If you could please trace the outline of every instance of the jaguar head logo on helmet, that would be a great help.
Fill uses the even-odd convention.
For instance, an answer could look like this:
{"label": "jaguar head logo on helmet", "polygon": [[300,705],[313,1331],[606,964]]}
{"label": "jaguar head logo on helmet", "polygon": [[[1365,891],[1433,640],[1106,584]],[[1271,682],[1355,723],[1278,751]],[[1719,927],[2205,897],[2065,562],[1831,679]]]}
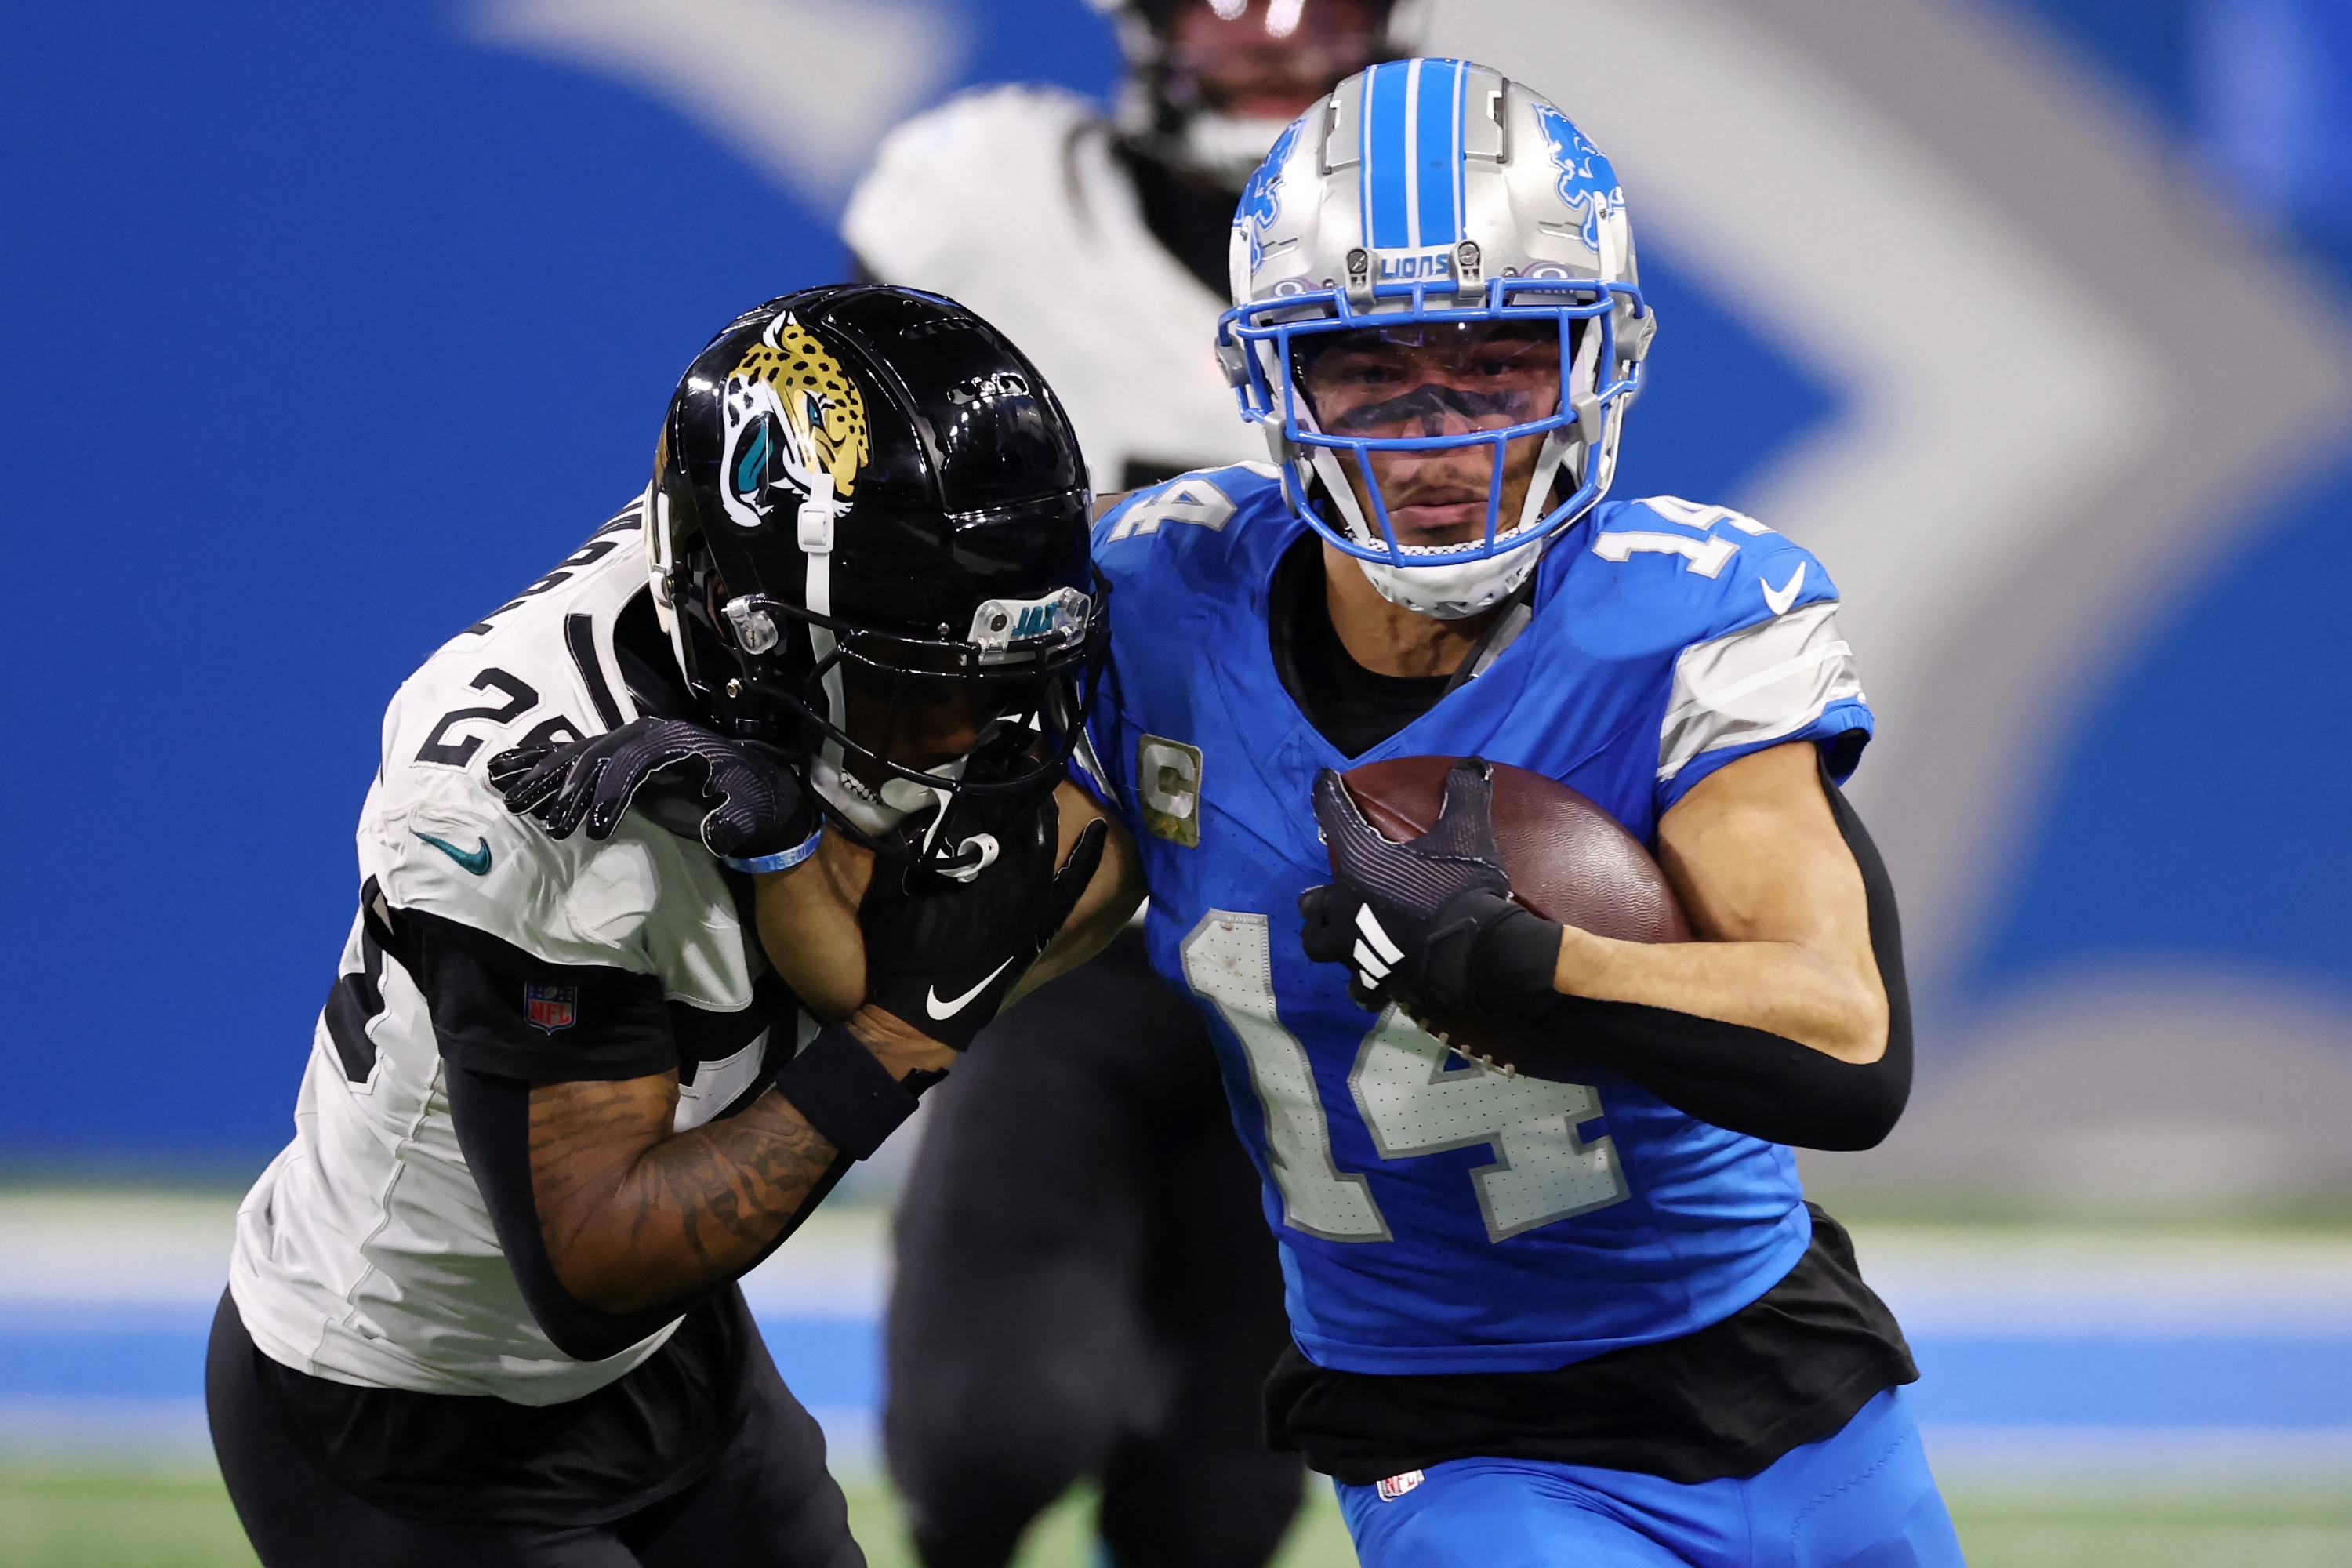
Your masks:
{"label": "jaguar head logo on helmet", "polygon": [[773,316],[726,379],[723,395],[727,418],[724,503],[730,516],[744,527],[759,527],[780,498],[796,496],[800,504],[827,510],[849,500],[869,453],[864,395],[840,363],[787,310]]}
{"label": "jaguar head logo on helmet", "polygon": [[992,841],[973,826],[997,806],[1052,785],[1082,737],[1083,686],[1100,654],[1105,617],[1087,552],[1090,491],[1069,421],[1032,364],[992,326],[951,301],[906,289],[843,285],[808,290],[761,305],[724,330],[690,366],[673,398],[657,456],[648,540],[656,604],[693,694],[723,729],[804,758],[810,783],[833,822],[856,840],[951,875],[977,872]]}
{"label": "jaguar head logo on helmet", "polygon": [[1247,417],[1264,428],[1291,509],[1360,566],[1383,596],[1409,610],[1455,620],[1496,605],[1527,581],[1547,542],[1607,493],[1626,406],[1638,388],[1655,320],[1641,292],[1623,200],[1610,163],[1553,103],[1492,69],[1460,60],[1421,58],[1379,63],[1346,80],[1300,119],[1249,184],[1230,247],[1234,306],[1221,321],[1218,349]]}

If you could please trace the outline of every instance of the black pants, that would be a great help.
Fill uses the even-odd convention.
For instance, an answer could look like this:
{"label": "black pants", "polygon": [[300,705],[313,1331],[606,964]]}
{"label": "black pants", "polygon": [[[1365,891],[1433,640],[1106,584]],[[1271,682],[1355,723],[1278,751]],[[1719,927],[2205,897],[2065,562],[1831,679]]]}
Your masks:
{"label": "black pants", "polygon": [[926,1568],[1002,1568],[1030,1521],[1080,1477],[1101,1485],[1100,1532],[1117,1568],[1258,1568],[1273,1554],[1298,1505],[1303,1472],[1299,1459],[1265,1449],[1258,1414],[1261,1382],[1288,1341],[1276,1253],[1264,1220],[1257,1178],[1234,1131],[1206,1030],[1194,1008],[1153,977],[1131,932],[1094,963],[1050,984],[990,1027],[950,1079],[932,1092],[928,1128],[898,1215],[898,1268],[888,1321],[887,1458]]}
{"label": "black pants", "polygon": [[864,1556],[847,1531],[845,1500],[824,1467],[823,1433],[782,1383],[763,1348],[747,1358],[743,1422],[711,1469],[693,1484],[640,1510],[607,1523],[575,1527],[413,1518],[370,1503],[330,1480],[291,1438],[258,1374],[257,1349],[226,1295],[215,1319],[207,1354],[206,1393],[214,1445],[233,1502],[264,1568],[864,1568]]}

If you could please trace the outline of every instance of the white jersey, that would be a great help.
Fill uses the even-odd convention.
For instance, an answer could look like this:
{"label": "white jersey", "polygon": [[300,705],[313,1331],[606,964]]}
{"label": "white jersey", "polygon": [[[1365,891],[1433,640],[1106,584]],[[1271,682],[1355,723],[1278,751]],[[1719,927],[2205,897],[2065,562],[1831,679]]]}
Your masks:
{"label": "white jersey", "polygon": [[1266,455],[1263,437],[1244,421],[1213,351],[1217,318],[1225,305],[1150,232],[1132,180],[1114,153],[1111,127],[1090,102],[1055,89],[1001,87],[963,95],[897,128],[883,142],[874,166],[855,191],[842,223],[845,242],[880,280],[951,296],[1001,329],[1036,364],[1073,419],[1098,492]]}
{"label": "white jersey", "polygon": [[[647,581],[638,509],[633,505],[526,593],[442,647],[397,691],[383,720],[382,761],[356,833],[361,880],[394,912],[423,911],[491,935],[546,963],[601,967],[656,978],[670,1009],[745,1015],[765,962],[713,857],[632,813],[605,842],[551,838],[536,822],[509,814],[485,776],[488,759],[526,741],[594,735],[638,715],[613,649],[615,620]],[[259,1178],[239,1211],[230,1289],[256,1345],[285,1366],[344,1384],[452,1394],[489,1394],[533,1406],[574,1399],[620,1377],[656,1351],[675,1322],[610,1359],[582,1363],[560,1352],[535,1321],[508,1264],[451,1121],[443,1055],[418,981],[365,935],[364,910],[343,952],[336,995],[320,1019],[296,1110],[296,1137]],[[714,1117],[761,1076],[769,1037],[764,1028],[723,1059],[681,1063],[680,1127]],[[559,1046],[574,1017],[561,994],[530,999],[529,1021]]]}

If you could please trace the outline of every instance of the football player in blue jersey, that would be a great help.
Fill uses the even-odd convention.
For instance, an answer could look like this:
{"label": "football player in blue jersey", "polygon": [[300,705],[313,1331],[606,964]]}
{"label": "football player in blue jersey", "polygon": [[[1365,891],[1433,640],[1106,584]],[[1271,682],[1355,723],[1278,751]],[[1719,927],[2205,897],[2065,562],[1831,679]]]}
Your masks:
{"label": "football player in blue jersey", "polygon": [[[1265,1371],[1289,1341],[1276,1251],[1257,1215],[1259,1177],[1235,1138],[1206,1022],[1151,973],[1138,929],[1127,930],[1097,959],[1001,1016],[927,1107],[895,1216],[882,1443],[915,1551],[927,1568],[1003,1568],[1034,1519],[1081,1479],[1096,1484],[1096,1532],[1111,1568],[1262,1568],[1284,1541],[1303,1495],[1304,1465],[1264,1444],[1258,1405]],[[1415,52],[1400,35],[1412,8],[1381,0],[1091,0],[1116,25],[1129,69],[1115,110],[1053,87],[995,84],[926,111],[891,133],[844,212],[843,233],[864,273],[953,297],[1017,341],[1067,409],[1096,480],[1105,490],[1135,489],[1262,452],[1208,348],[1226,304],[1229,233],[1238,195],[1289,121],[1368,63]]]}
{"label": "football player in blue jersey", "polygon": [[[1840,791],[1873,727],[1822,565],[1772,528],[1727,509],[1669,499],[1605,501],[1621,427],[1654,328],[1611,164],[1551,102],[1490,68],[1417,58],[1352,76],[1284,133],[1241,200],[1220,354],[1274,460],[1192,474],[1128,498],[1096,525],[1096,561],[1113,589],[1112,661],[1090,727],[1103,796],[1135,833],[1151,900],[1145,937],[1153,966],[1203,1009],[1281,1251],[1294,1342],[1266,1386],[1269,1433],[1335,1479],[1360,1555],[1369,1565],[1956,1563],[1959,1551],[1899,1388],[1917,1375],[1894,1318],[1861,1279],[1844,1231],[1804,1199],[1789,1145],[1864,1148],[1888,1131],[1908,1092],[1909,1023],[1892,896],[1875,851]],[[1362,763],[1419,754],[1511,763],[1580,790],[1653,848],[1698,939],[1645,946],[1549,923],[1511,901],[1487,817],[1487,769],[1458,764],[1435,829],[1401,845],[1367,827],[1335,775]],[[1503,1073],[1459,1058],[1414,1018],[1503,1018],[1588,1066],[1571,1082]]]}

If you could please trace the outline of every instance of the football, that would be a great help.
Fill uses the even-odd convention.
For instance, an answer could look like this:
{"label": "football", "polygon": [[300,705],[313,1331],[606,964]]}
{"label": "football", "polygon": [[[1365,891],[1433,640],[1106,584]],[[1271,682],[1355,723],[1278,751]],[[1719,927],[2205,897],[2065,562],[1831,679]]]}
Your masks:
{"label": "football", "polygon": [[[1657,865],[1642,845],[1602,808],[1568,786],[1522,768],[1494,763],[1492,816],[1495,836],[1517,901],[1542,918],[1620,940],[1654,942],[1691,941],[1688,921]],[[1341,780],[1369,824],[1392,840],[1405,841],[1430,830],[1440,810],[1445,776],[1456,758],[1420,755],[1367,764],[1346,773]],[[1442,1038],[1459,1053],[1506,1071],[1525,1071],[1542,1077],[1573,1076],[1575,1065],[1561,1058],[1557,1044],[1524,1038],[1508,1026],[1475,1020],[1434,1020]]]}

